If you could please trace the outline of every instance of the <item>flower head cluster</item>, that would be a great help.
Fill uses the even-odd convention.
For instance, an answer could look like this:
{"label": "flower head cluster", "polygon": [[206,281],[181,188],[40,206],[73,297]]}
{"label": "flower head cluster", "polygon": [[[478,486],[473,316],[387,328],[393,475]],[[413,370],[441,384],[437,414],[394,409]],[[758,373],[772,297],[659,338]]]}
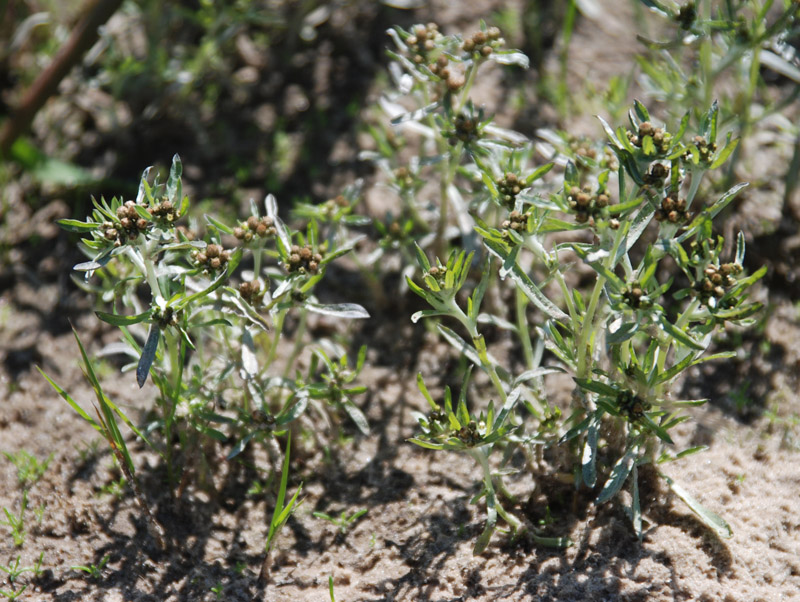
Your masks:
{"label": "flower head cluster", "polygon": [[320,252],[314,252],[312,248],[308,245],[301,247],[297,245],[292,245],[288,261],[284,264],[284,268],[288,273],[316,274],[323,257]]}
{"label": "flower head cluster", "polygon": [[500,201],[505,207],[510,209],[514,207],[517,195],[521,192],[524,186],[524,182],[520,181],[517,175],[512,172],[507,172],[504,176],[497,178],[496,183]]}
{"label": "flower head cluster", "polygon": [[522,233],[526,230],[530,213],[528,212],[522,213],[515,210],[510,212],[508,219],[504,220],[501,225],[501,228],[506,231],[511,230],[518,233]]}
{"label": "flower head cluster", "polygon": [[740,265],[733,263],[727,263],[719,266],[711,265],[707,266],[703,272],[703,276],[699,281],[695,283],[695,290],[706,305],[712,297],[719,299],[725,295],[726,291],[736,284],[736,280],[735,275],[741,273],[743,269]]}
{"label": "flower head cluster", "polygon": [[644,417],[645,413],[651,409],[651,404],[631,392],[632,391],[621,391],[617,397],[617,405],[620,411],[626,415],[630,421],[638,420]]}
{"label": "flower head cluster", "polygon": [[156,219],[167,224],[173,224],[180,216],[180,211],[173,204],[170,200],[164,199],[149,209],[149,213]]}
{"label": "flower head cluster", "polygon": [[204,252],[194,251],[193,256],[196,263],[201,266],[214,271],[224,269],[230,259],[231,254],[229,250],[225,250],[220,244],[208,244]]}
{"label": "flower head cluster", "polygon": [[[708,164],[712,162],[713,156],[717,149],[717,145],[713,142],[709,142],[702,136],[694,136],[693,142],[701,163]],[[691,160],[693,154],[690,150],[685,153],[684,158],[686,160]]]}
{"label": "flower head cluster", "polygon": [[672,140],[672,135],[662,128],[653,126],[649,121],[644,121],[639,124],[637,134],[628,131],[627,136],[632,145],[642,148],[645,143],[645,139],[649,137],[652,141],[657,154],[666,154],[670,147]]}
{"label": "flower head cluster", "polygon": [[239,286],[239,292],[243,299],[253,306],[259,306],[264,296],[265,291],[261,287],[259,280],[253,280],[251,281],[244,281]]}
{"label": "flower head cluster", "polygon": [[496,49],[504,45],[505,41],[501,36],[500,30],[496,27],[491,27],[484,31],[480,31],[476,32],[464,40],[462,47],[466,52],[475,53],[488,58]]}
{"label": "flower head cluster", "polygon": [[272,218],[267,216],[259,218],[254,216],[250,216],[247,221],[242,223],[233,229],[233,234],[239,241],[250,242],[256,234],[261,239],[276,235],[277,231]]}
{"label": "flower head cluster", "polygon": [[685,199],[681,198],[676,200],[667,195],[661,202],[660,208],[655,213],[655,219],[660,222],[666,221],[673,224],[681,224],[686,222],[691,218],[691,214],[687,209],[687,203]]}
{"label": "flower head cluster", "polygon": [[576,186],[572,186],[568,192],[567,201],[569,207],[575,214],[575,218],[578,223],[585,223],[594,224],[594,218],[602,214],[607,207],[611,204],[610,198],[606,192],[602,191],[592,194],[591,189],[587,187],[581,189]]}

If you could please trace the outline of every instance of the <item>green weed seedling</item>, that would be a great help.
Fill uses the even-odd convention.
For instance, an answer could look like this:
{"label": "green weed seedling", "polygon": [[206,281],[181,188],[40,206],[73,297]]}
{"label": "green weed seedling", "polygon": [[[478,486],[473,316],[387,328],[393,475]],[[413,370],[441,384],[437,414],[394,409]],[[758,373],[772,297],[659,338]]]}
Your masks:
{"label": "green weed seedling", "polygon": [[27,584],[16,590],[8,590],[0,589],[0,595],[4,596],[7,600],[15,600],[21,596],[28,587]]}
{"label": "green weed seedling", "polygon": [[286,522],[299,505],[298,498],[302,488],[302,483],[290,500],[285,503],[285,499],[288,483],[291,436],[288,436],[282,469],[280,485],[265,544],[265,557],[258,580],[259,584],[263,587],[268,582],[270,570],[271,552],[277,536]]}
{"label": "green weed seedling", "polygon": [[24,521],[24,517],[28,502],[28,493],[25,489],[22,494],[19,513],[17,516],[6,508],[3,509],[6,519],[5,521],[0,521],[0,523],[9,527],[14,543],[15,547],[21,547],[24,543],[26,534]]}
{"label": "green weed seedling", "polygon": [[110,555],[104,555],[97,564],[71,566],[71,570],[79,571],[85,573],[89,579],[98,580],[102,577],[104,568],[110,559]]}
{"label": "green weed seedling", "polygon": [[[731,253],[713,223],[746,184],[738,184],[715,196],[700,186],[705,176],[727,163],[739,141],[723,129],[718,102],[704,112],[686,111],[675,125],[659,124],[639,100],[629,112],[629,125],[614,128],[601,118],[608,141],[574,145],[569,135],[551,137],[553,161],[536,165],[534,144],[523,135],[498,129],[468,95],[479,65],[487,60],[526,65],[515,51],[499,52],[500,34],[487,26],[471,37],[444,36],[432,25],[390,31],[397,48],[391,70],[401,96],[417,104],[415,110],[396,110],[393,121],[398,133],[413,132],[422,138],[421,153],[407,166],[392,166],[393,150],[384,144],[385,156],[376,156],[402,200],[401,223],[414,222],[426,176],[438,184],[433,238],[408,236],[406,248],[415,258],[418,280],[407,270],[407,286],[431,307],[413,314],[412,321],[435,320],[437,333],[489,380],[489,390],[475,388],[468,370],[456,403],[446,388],[443,407],[432,398],[420,375],[418,384],[432,411],[417,416],[421,432],[410,441],[429,449],[467,453],[479,464],[483,486],[473,502],[486,501],[487,524],[474,549],[484,551],[500,517],[515,533],[527,527],[523,520],[504,509],[506,464],[516,448],[522,451],[533,474],[549,473],[590,489],[597,505],[613,499],[627,483],[631,501],[627,510],[638,537],[644,533],[637,476],[644,466],[654,467],[674,493],[722,538],[731,535],[727,524],[656,467],[701,451],[700,446],[674,452],[670,429],[688,419],[680,410],[706,401],[672,399],[670,388],[687,369],[702,362],[730,357],[731,353],[706,354],[715,332],[726,324],[750,325],[762,305],[746,301],[748,289],[766,270],[744,274],[745,236],[740,232]],[[508,332],[520,350],[519,362],[501,363],[492,354],[484,333],[488,326]],[[576,385],[569,404],[548,398],[543,378],[555,371],[570,374]],[[594,276],[590,286],[576,290],[567,283],[577,261]],[[488,290],[511,303],[482,309]],[[532,534],[544,544],[568,545],[568,539]],[[500,470],[491,468],[492,451],[501,451]],[[565,167],[560,178],[551,174],[557,163]]]}
{"label": "green weed seedling", "polygon": [[327,514],[322,512],[316,511],[311,514],[316,518],[326,520],[336,527],[341,535],[345,535],[359,519],[367,513],[369,509],[363,508],[348,516],[346,511],[342,511],[338,517]]}
{"label": "green weed seedling", "polygon": [[[42,552],[33,567],[20,567],[20,557],[18,556],[13,564],[11,563],[7,566],[0,565],[0,570],[8,575],[8,581],[13,588],[20,575],[27,573],[32,573],[38,577],[43,571],[41,567],[43,562],[44,552]],[[4,590],[0,589],[0,594],[9,600],[16,600],[27,589],[28,585],[26,584],[18,589],[8,590]]]}
{"label": "green weed seedling", "polygon": [[17,477],[19,485],[24,488],[28,488],[37,482],[43,476],[54,456],[53,452],[44,460],[40,460],[25,450],[21,450],[15,453],[9,452],[3,452],[3,454],[9,461],[13,463],[17,470]]}

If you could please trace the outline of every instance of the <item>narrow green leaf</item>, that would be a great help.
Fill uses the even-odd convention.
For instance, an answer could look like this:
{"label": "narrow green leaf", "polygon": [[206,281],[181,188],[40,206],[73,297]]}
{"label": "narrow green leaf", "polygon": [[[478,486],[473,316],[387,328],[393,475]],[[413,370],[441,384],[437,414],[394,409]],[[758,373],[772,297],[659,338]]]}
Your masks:
{"label": "narrow green leaf", "polygon": [[306,301],[303,306],[310,311],[315,313],[342,318],[355,319],[365,319],[370,317],[369,313],[360,305],[352,303],[329,304],[323,305]]}
{"label": "narrow green leaf", "polygon": [[181,176],[182,174],[182,162],[177,152],[173,157],[171,166],[166,186],[168,200],[172,203],[175,208],[179,206],[182,196]]}
{"label": "narrow green leaf", "polygon": [[427,449],[438,450],[443,450],[445,445],[441,443],[437,443],[415,437],[413,437],[406,440],[419,446]]}
{"label": "narrow green leaf", "polygon": [[638,482],[638,469],[635,462],[632,471],[632,492],[631,515],[631,520],[633,524],[634,531],[641,542],[642,536],[642,520],[640,502],[640,498]]}
{"label": "narrow green leaf", "polygon": [[597,115],[597,118],[601,123],[603,129],[610,141],[616,148],[622,148],[613,129],[607,121],[601,116]]}
{"label": "narrow green leaf", "polygon": [[597,445],[599,421],[595,419],[590,422],[588,427],[586,440],[584,446],[581,463],[582,465],[582,474],[584,483],[590,488],[594,487],[596,483],[596,467]]}
{"label": "narrow green leaf", "polygon": [[418,372],[416,379],[418,388],[427,401],[430,406],[433,410],[440,410],[440,406],[435,402],[429,392],[425,383],[421,372]]}
{"label": "narrow green leaf", "polygon": [[419,245],[415,243],[414,248],[418,263],[421,268],[424,272],[428,272],[431,266],[425,253]]}
{"label": "narrow green leaf", "polygon": [[624,456],[619,459],[613,468],[602,490],[596,500],[596,504],[601,504],[610,499],[620,490],[627,478],[634,464],[634,460],[637,448],[633,447],[628,450]]}
{"label": "narrow green leaf", "polygon": [[100,425],[74,401],[68,393],[51,379],[39,366],[36,366],[37,369],[59,395],[85,420],[94,428],[102,433],[102,429]]}
{"label": "narrow green leaf", "polygon": [[96,311],[95,313],[97,317],[106,322],[115,326],[128,326],[142,322],[150,318],[154,310],[150,309],[140,314],[131,316],[125,316],[107,313],[106,312]]}
{"label": "narrow green leaf", "polygon": [[731,528],[725,520],[712,511],[706,508],[701,504],[682,487],[676,483],[669,477],[663,473],[659,473],[661,477],[665,480],[670,488],[700,519],[704,524],[710,528],[722,539],[728,539],[732,537],[733,533]]}
{"label": "narrow green leaf", "polygon": [[651,121],[651,118],[646,106],[637,99],[634,99],[634,109],[637,117],[640,122]]}
{"label": "narrow green leaf", "polygon": [[159,326],[155,324],[151,324],[150,330],[137,366],[136,375],[138,385],[141,389],[145,383],[156,354],[161,332]]}
{"label": "narrow green leaf", "polygon": [[227,225],[210,215],[204,215],[206,221],[213,225],[220,231],[224,233],[233,236],[233,229]]}
{"label": "narrow green leaf", "polygon": [[[304,412],[307,407],[309,399],[309,395],[304,392],[298,392],[295,403],[284,409],[276,418],[276,424],[282,426],[291,422],[300,416]],[[292,398],[288,401],[291,402]]]}
{"label": "narrow green leaf", "polygon": [[353,422],[364,435],[369,435],[369,426],[366,417],[363,413],[351,400],[348,399],[343,401],[342,405],[345,411]]}
{"label": "narrow green leaf", "polygon": [[610,397],[615,398],[619,393],[619,391],[609,385],[596,380],[580,378],[572,378],[580,387],[586,390]]}
{"label": "narrow green leaf", "polygon": [[226,460],[231,460],[240,454],[245,449],[247,445],[258,433],[258,431],[252,431],[237,441],[237,442],[229,453],[226,457]]}
{"label": "narrow green leaf", "polygon": [[[650,429],[654,431],[659,438],[666,443],[671,445],[674,444],[665,427],[659,425],[654,422],[650,415],[646,414],[641,419],[647,424]],[[676,423],[668,425],[671,427]]]}
{"label": "narrow green leaf", "polygon": [[710,169],[715,169],[725,163],[736,148],[740,142],[739,138],[731,140],[731,133],[729,132],[724,146],[717,154],[710,166]]}
{"label": "narrow green leaf", "polygon": [[659,314],[659,322],[666,333],[674,338],[683,345],[696,350],[704,351],[706,347],[695,340],[689,334],[678,328],[673,324],[669,320],[665,314]]}
{"label": "narrow green leaf", "polygon": [[735,262],[739,265],[744,265],[745,252],[746,244],[744,235],[742,231],[738,231],[737,240]]}
{"label": "narrow green leaf", "polygon": [[80,233],[89,232],[98,228],[101,224],[98,222],[85,222],[74,219],[61,219],[56,222],[59,226],[68,231]]}

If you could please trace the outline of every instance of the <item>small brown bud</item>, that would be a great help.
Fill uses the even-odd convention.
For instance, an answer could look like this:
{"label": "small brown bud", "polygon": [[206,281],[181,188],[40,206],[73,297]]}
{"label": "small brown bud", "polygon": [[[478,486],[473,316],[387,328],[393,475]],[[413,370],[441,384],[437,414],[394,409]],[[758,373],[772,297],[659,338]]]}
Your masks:
{"label": "small brown bud", "polygon": [[218,257],[222,249],[219,245],[215,244],[209,244],[206,249],[206,256],[209,258],[214,258]]}
{"label": "small brown bud", "polygon": [[492,47],[488,46],[483,46],[481,49],[481,54],[485,57],[486,57],[490,56],[493,52],[493,51]]}
{"label": "small brown bud", "polygon": [[465,79],[463,75],[455,73],[451,73],[446,82],[448,89],[452,91],[456,91],[460,89],[465,83]]}
{"label": "small brown bud", "polygon": [[239,240],[243,240],[245,236],[245,230],[241,227],[234,227],[233,232],[234,236]]}
{"label": "small brown bud", "polygon": [[247,225],[251,230],[255,230],[258,224],[258,218],[254,216],[250,216],[247,220]]}
{"label": "small brown bud", "polygon": [[209,264],[211,268],[215,270],[220,268],[222,263],[220,258],[218,257],[214,257],[210,259]]}

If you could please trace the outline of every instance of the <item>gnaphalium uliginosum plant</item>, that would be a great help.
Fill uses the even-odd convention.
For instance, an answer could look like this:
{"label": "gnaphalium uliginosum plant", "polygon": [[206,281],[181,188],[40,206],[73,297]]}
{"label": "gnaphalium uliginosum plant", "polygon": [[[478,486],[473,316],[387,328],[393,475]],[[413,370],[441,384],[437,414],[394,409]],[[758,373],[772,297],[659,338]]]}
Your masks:
{"label": "gnaphalium uliginosum plant", "polygon": [[[210,442],[235,442],[227,458],[237,456],[251,440],[271,442],[274,436],[284,434],[294,420],[302,419],[315,434],[320,428],[306,410],[310,404],[330,422],[336,423],[339,411],[348,414],[361,431],[367,432],[367,421],[351,397],[364,389],[352,385],[364,362],[363,349],[354,368],[348,369],[349,359],[341,347],[319,341],[310,345],[332,377],[314,359],[306,375],[298,371],[296,361],[304,347],[304,328],[308,311],[343,318],[368,318],[363,307],[350,303],[327,305],[319,303],[313,293],[330,262],[350,251],[357,240],[334,236],[322,237],[317,222],[312,218],[305,232],[293,231],[279,218],[276,200],[269,194],[263,212],[251,201],[251,216],[232,226],[206,215],[204,240],[176,222],[187,214],[189,203],[181,188],[181,160],[175,155],[166,185],[150,181],[150,169],[144,171],[136,200],[94,200],[94,213],[86,220],[61,220],[62,227],[87,235],[82,242],[91,260],[74,267],[86,273],[86,280],[99,269],[114,275],[102,281],[114,304],[113,312],[96,312],[100,319],[120,327],[124,337],[123,351],[135,358],[136,380],[141,388],[149,374],[157,389],[158,411],[142,433],[161,432],[164,443],[159,449],[165,459],[171,482],[175,485],[180,468],[202,470],[203,451]],[[288,313],[297,313],[296,343],[279,356],[278,347]],[[237,269],[248,256],[253,270],[241,270],[239,285],[234,285]],[[183,453],[184,466],[176,466],[175,437]],[[150,299],[144,306],[139,298],[142,283]]]}
{"label": "gnaphalium uliginosum plant", "polygon": [[[645,106],[638,102],[630,113],[631,129],[605,127],[615,159],[617,173],[585,157],[580,170],[572,161],[567,164],[561,192],[546,194],[519,187],[510,200],[502,187],[527,180],[523,172],[496,178],[497,164],[508,164],[503,152],[472,155],[473,162],[503,218],[491,224],[476,215],[476,229],[488,258],[482,269],[483,277],[466,300],[466,312],[459,303],[474,255],[455,249],[445,264],[430,261],[418,247],[418,263],[423,273],[421,285],[409,279],[409,286],[432,306],[411,319],[444,315],[458,322],[469,337],[465,338],[441,323],[436,326],[443,337],[490,378],[495,398],[484,411],[469,413],[466,402],[467,377],[456,409],[446,392],[444,409],[434,401],[420,379],[420,387],[432,410],[428,416],[418,416],[421,433],[411,441],[425,447],[466,452],[481,464],[484,484],[479,498],[486,497],[488,520],[474,550],[479,553],[487,545],[499,514],[515,532],[523,523],[500,505],[503,471],[492,473],[486,460],[494,448],[504,448],[504,461],[515,446],[522,446],[533,469],[540,471],[543,448],[566,445],[575,464],[563,467],[574,476],[575,483],[598,489],[597,504],[611,499],[629,482],[631,502],[627,511],[640,538],[643,530],[638,485],[638,467],[647,464],[657,465],[701,451],[700,446],[670,454],[670,430],[688,418],[680,413],[683,407],[702,404],[706,400],[673,400],[668,388],[691,366],[733,354],[704,355],[716,330],[727,323],[748,325],[761,304],[745,302],[747,290],[766,270],[743,277],[744,235],[738,235],[734,257],[723,258],[724,239],[713,236],[712,221],[745,185],[737,185],[706,205],[698,195],[704,174],[722,165],[737,145],[730,136],[717,146],[718,107],[711,106],[691,142],[683,142],[691,119],[687,113],[674,133],[653,124]],[[518,336],[527,368],[516,377],[490,355],[480,328],[483,323],[503,325]],[[481,314],[480,305],[495,268],[498,277],[514,283],[515,319]],[[540,378],[554,368],[572,374],[577,386],[565,421],[548,401]],[[682,500],[722,537],[730,537],[730,527],[663,473],[659,473]],[[586,292],[568,287],[566,253],[572,253],[595,273],[594,285]],[[576,232],[574,241],[547,246],[549,232]],[[550,368],[541,366],[542,342],[557,360]],[[541,324],[530,324],[529,302],[545,318]],[[663,269],[669,257],[676,271],[662,282]],[[544,293],[549,283],[562,293],[552,298]],[[590,233],[592,242],[585,242],[584,230]]]}

